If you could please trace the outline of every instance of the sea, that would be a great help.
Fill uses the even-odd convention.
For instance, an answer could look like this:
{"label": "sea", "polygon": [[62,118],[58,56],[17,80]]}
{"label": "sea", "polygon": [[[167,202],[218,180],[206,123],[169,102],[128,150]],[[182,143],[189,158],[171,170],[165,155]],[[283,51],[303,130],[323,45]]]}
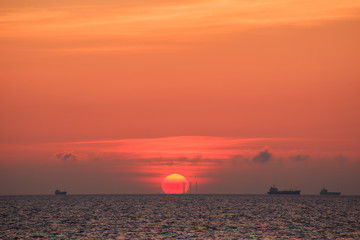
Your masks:
{"label": "sea", "polygon": [[360,196],[321,196],[301,195],[297,196],[249,195],[205,195],[201,194],[183,195],[159,195],[111,195],[21,196],[0,196],[0,239],[360,239]]}

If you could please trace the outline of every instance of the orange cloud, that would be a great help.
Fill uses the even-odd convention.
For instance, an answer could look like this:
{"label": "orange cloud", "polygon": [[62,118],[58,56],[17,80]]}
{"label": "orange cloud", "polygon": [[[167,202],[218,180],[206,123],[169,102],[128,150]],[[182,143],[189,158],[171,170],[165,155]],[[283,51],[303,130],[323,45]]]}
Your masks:
{"label": "orange cloud", "polygon": [[[215,34],[222,34],[236,32],[249,28],[279,25],[292,25],[317,24],[325,21],[342,19],[359,18],[358,11],[360,7],[359,1],[352,0],[338,1],[326,1],[322,0],[314,1],[295,0],[291,1],[252,1],[214,0],[208,1],[197,0],[193,1],[172,1],[140,2],[136,4],[131,1],[118,3],[96,2],[91,4],[85,1],[77,1],[73,3],[46,5],[39,7],[19,6],[15,7],[11,4],[6,4],[2,7],[3,15],[1,19],[0,36],[5,39],[26,39],[43,43],[32,46],[29,50],[46,50],[66,52],[81,52],[142,51],[148,48],[155,49],[160,46],[154,43],[161,41],[161,48],[166,50],[166,41],[172,41],[181,47],[181,42],[194,43]],[[52,40],[45,43],[48,38]]]}

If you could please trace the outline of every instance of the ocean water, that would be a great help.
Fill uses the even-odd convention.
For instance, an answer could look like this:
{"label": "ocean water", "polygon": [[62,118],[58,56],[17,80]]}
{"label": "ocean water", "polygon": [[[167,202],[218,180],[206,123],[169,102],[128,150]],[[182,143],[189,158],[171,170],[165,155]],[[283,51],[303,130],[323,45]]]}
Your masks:
{"label": "ocean water", "polygon": [[360,196],[281,196],[255,195],[68,195],[66,196],[0,196],[0,239],[149,239],[303,239],[360,239]]}

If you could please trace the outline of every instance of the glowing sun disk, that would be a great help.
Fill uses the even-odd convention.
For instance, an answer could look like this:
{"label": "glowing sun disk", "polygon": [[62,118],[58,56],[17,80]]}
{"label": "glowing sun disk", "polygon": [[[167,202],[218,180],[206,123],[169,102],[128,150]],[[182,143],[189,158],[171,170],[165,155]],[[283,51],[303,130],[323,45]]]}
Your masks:
{"label": "glowing sun disk", "polygon": [[161,184],[162,189],[164,193],[169,194],[180,194],[185,193],[188,191],[189,187],[189,183],[187,179],[183,176],[179,174],[173,173],[175,174],[171,174],[164,178]]}

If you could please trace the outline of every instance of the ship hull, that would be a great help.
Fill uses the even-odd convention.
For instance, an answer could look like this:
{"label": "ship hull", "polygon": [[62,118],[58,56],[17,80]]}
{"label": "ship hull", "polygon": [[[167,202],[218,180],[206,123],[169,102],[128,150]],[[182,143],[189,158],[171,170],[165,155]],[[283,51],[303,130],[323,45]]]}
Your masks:
{"label": "ship hull", "polygon": [[68,193],[66,192],[62,192],[58,193],[55,193],[55,195],[66,195]]}
{"label": "ship hull", "polygon": [[54,195],[65,195],[68,193],[64,191],[61,191],[57,189],[54,193],[56,194]]}
{"label": "ship hull", "polygon": [[320,193],[320,195],[339,195],[342,193],[338,192],[329,192],[325,193]]}

